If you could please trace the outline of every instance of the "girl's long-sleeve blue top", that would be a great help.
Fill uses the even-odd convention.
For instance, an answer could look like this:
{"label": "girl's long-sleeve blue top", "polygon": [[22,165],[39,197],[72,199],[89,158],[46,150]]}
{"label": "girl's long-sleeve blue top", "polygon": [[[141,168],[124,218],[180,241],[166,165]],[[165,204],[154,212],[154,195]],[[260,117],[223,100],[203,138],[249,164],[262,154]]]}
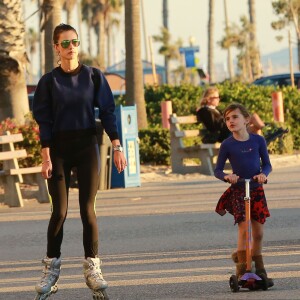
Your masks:
{"label": "girl's long-sleeve blue top", "polygon": [[34,96],[33,105],[33,115],[39,126],[42,147],[48,147],[56,135],[62,137],[96,131],[95,112],[95,107],[99,107],[99,117],[103,127],[111,140],[118,139],[118,133],[115,113],[114,115],[115,103],[111,90],[106,79],[100,70],[84,65],[80,65],[74,72],[68,73],[64,72],[60,67],[56,68],[42,76],[38,83]]}
{"label": "girl's long-sleeve blue top", "polygon": [[[241,178],[248,179],[263,172],[267,177],[272,170],[272,168],[269,157],[265,140],[262,136],[255,134],[249,134],[249,139],[246,141],[238,141],[232,136],[223,141],[221,145],[214,174],[218,179],[223,180],[225,175],[228,175],[224,171],[225,164],[228,158],[232,169],[232,173],[235,174]],[[252,186],[255,186],[259,184],[253,183]]]}

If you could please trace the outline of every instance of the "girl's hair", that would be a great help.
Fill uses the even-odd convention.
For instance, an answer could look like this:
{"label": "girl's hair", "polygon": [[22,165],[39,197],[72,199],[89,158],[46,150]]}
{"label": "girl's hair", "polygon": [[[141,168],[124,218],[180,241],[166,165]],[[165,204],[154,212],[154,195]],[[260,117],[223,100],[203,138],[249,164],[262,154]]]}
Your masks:
{"label": "girl's hair", "polygon": [[57,44],[59,39],[60,34],[63,32],[68,31],[72,31],[76,33],[76,34],[78,38],[78,34],[76,30],[72,26],[67,24],[62,23],[60,24],[59,25],[55,27],[53,34],[53,40],[54,44]]}
{"label": "girl's hair", "polygon": [[200,100],[200,105],[201,107],[207,105],[208,101],[211,96],[217,92],[219,92],[218,88],[214,87],[211,87],[207,88],[203,94],[201,101]]}
{"label": "girl's hair", "polygon": [[241,113],[245,118],[249,118],[250,117],[250,113],[248,111],[242,104],[237,103],[233,103],[226,107],[226,108],[223,113],[224,118],[225,120],[226,115],[232,111],[238,109],[239,109]]}

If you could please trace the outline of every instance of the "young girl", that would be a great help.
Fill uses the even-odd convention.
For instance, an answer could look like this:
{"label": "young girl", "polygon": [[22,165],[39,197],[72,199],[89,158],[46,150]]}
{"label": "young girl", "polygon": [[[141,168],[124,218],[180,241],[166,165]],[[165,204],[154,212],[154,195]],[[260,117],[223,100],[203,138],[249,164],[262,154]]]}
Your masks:
{"label": "young girl", "polygon": [[[270,216],[262,184],[265,182],[267,177],[272,169],[270,162],[265,140],[262,136],[249,133],[247,129],[249,122],[250,116],[245,107],[239,104],[231,104],[224,110],[224,119],[228,129],[232,132],[231,136],[222,142],[215,171],[215,176],[219,179],[231,183],[231,185],[220,198],[216,208],[216,212],[223,216],[227,211],[234,216],[235,224],[238,223],[238,235],[237,254],[233,254],[233,258],[236,263],[236,274],[239,279],[246,271],[246,238],[245,205],[244,201],[245,191],[244,183],[238,182],[239,178],[249,179],[252,178],[258,182],[250,182],[252,237],[253,235],[252,252],[252,260],[255,262],[256,274],[266,274],[262,256],[263,226],[266,220],[266,218]],[[232,173],[228,174],[224,172],[224,164],[228,158],[232,169]],[[273,281],[269,278],[269,286],[273,286]]]}

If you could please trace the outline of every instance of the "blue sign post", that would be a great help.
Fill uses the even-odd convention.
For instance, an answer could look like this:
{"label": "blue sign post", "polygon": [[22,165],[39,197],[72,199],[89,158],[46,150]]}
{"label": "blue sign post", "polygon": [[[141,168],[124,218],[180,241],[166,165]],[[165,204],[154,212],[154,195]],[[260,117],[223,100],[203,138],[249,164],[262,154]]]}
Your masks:
{"label": "blue sign post", "polygon": [[184,54],[185,58],[186,68],[191,68],[196,66],[195,63],[195,52],[199,52],[200,50],[199,46],[193,46],[191,47],[183,47],[179,49],[180,53],[183,54]]}

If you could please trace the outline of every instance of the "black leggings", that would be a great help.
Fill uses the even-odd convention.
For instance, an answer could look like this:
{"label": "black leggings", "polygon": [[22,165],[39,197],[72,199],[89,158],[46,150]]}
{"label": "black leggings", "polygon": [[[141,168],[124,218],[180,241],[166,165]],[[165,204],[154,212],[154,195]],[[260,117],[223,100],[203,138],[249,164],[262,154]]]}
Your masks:
{"label": "black leggings", "polygon": [[53,168],[52,172],[52,176],[48,181],[48,187],[50,195],[52,199],[52,213],[49,223],[47,237],[48,241],[47,248],[47,257],[60,257],[61,253],[61,246],[63,238],[63,226],[67,215],[68,203],[68,194],[70,182],[71,169],[77,167],[77,176],[79,191],[79,199],[80,213],[83,226],[83,242],[85,257],[96,257],[98,254],[98,229],[95,208],[95,200],[99,182],[100,165],[99,148],[95,136],[89,136],[82,139],[73,139],[69,141],[56,140],[50,148],[50,154]]}

